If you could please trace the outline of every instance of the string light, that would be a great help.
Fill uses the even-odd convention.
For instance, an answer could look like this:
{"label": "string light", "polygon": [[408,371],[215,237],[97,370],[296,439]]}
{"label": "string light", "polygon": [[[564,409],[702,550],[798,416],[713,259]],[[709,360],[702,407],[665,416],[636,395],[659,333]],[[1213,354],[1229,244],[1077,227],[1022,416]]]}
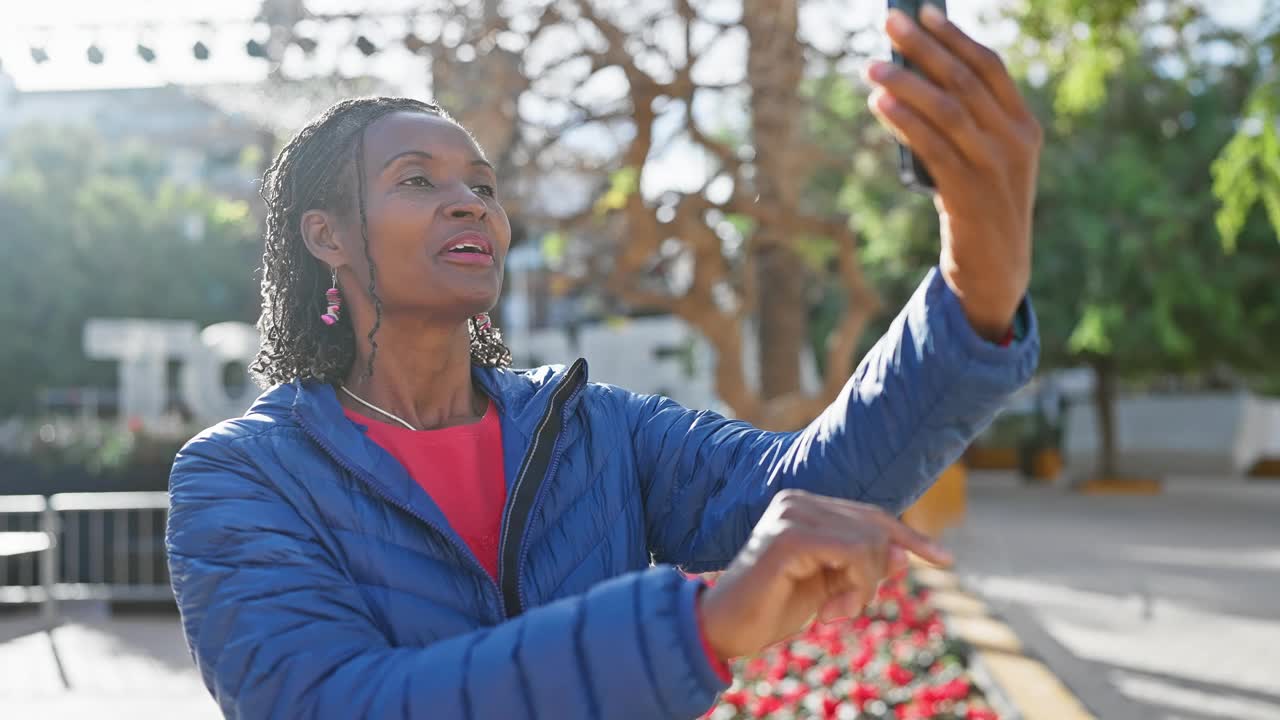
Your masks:
{"label": "string light", "polygon": [[411,31],[403,39],[404,47],[410,52],[416,55],[421,53],[428,48],[428,43]]}
{"label": "string light", "polygon": [[257,58],[266,59],[266,46],[255,40],[251,40],[244,44],[244,49],[250,58]]}
{"label": "string light", "polygon": [[[430,44],[414,31],[409,29],[399,42],[411,54],[420,55],[429,50]],[[364,57],[372,57],[383,50],[368,36],[360,33],[353,41],[354,46]],[[295,35],[289,42],[308,56],[314,54],[320,43],[315,37],[306,35]],[[266,42],[250,39],[245,42],[245,51],[251,57],[261,59],[271,59]],[[145,63],[152,64],[157,61],[158,55],[153,45],[140,41],[134,47],[135,54]],[[104,48],[93,42],[85,49],[85,56],[88,62],[95,65],[102,65],[106,60]],[[196,61],[208,61],[212,54],[209,45],[201,39],[191,46],[192,55]],[[37,65],[49,62],[50,56],[45,45],[31,45],[29,51],[32,61]],[[343,14],[324,17],[311,16],[311,20],[331,20],[348,21],[367,20],[369,16],[357,14]],[[404,18],[411,27],[417,18],[412,15]],[[195,26],[210,29],[206,22],[200,22]],[[83,26],[91,28],[97,26]]]}

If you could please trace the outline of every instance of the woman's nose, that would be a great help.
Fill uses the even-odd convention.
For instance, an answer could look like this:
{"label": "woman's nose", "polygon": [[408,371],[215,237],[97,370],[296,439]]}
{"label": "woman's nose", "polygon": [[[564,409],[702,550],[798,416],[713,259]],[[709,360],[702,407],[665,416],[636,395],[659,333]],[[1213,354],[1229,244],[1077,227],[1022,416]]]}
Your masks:
{"label": "woman's nose", "polygon": [[488,208],[483,199],[472,190],[468,188],[462,190],[448,205],[445,210],[449,216],[457,218],[473,217],[479,219],[485,217]]}

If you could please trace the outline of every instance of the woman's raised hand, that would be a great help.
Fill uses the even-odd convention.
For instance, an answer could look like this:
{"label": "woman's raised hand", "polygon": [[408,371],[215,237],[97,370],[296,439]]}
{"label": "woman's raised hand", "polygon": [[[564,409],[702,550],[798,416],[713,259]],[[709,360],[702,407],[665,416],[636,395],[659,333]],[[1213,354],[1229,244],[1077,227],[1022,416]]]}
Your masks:
{"label": "woman's raised hand", "polygon": [[877,507],[797,490],[785,490],[777,494],[734,561],[700,600],[699,612],[703,631],[713,652],[723,659],[748,655],[800,631],[816,617],[823,621],[859,614],[873,596],[879,583],[889,575],[906,568],[908,550],[940,566],[950,564],[950,554],[925,536],[901,523]]}

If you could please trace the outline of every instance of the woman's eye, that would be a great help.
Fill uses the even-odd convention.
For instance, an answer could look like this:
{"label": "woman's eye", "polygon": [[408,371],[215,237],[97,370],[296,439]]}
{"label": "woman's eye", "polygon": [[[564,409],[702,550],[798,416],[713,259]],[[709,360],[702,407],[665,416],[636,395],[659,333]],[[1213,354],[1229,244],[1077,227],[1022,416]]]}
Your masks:
{"label": "woman's eye", "polygon": [[472,187],[472,189],[479,194],[489,197],[496,197],[496,190],[494,186],[488,185],[480,185]]}
{"label": "woman's eye", "polygon": [[400,184],[404,184],[419,187],[432,187],[431,183],[425,176],[413,176],[405,180]]}

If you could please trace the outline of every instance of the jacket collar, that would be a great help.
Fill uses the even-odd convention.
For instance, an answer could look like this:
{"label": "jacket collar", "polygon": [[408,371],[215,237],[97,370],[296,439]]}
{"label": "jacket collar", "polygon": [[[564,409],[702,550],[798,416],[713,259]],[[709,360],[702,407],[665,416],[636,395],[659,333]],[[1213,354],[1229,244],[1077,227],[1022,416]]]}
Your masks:
{"label": "jacket collar", "polygon": [[[391,456],[370,440],[345,417],[333,386],[323,382],[296,380],[264,393],[249,412],[286,411],[337,460],[363,470],[371,477],[387,477],[388,465],[399,467]],[[534,369],[515,371],[506,369],[473,367],[472,374],[478,384],[498,405],[505,448],[526,447],[548,407],[555,390],[566,382],[585,384],[587,380],[587,364],[583,358],[568,366],[546,366]],[[572,405],[578,402],[580,394],[574,393],[565,411],[572,411]]]}
{"label": "jacket collar", "polygon": [[[450,538],[457,548],[466,546],[438,505],[421,488],[397,460],[374,442],[345,417],[334,387],[326,383],[295,381],[274,387],[259,397],[249,412],[281,418],[291,418],[334,460],[381,495],[414,514]],[[509,504],[517,484],[515,480],[533,439],[552,405],[553,396],[561,398],[564,417],[569,416],[580,399],[580,389],[587,383],[587,368],[584,360],[580,359],[570,366],[546,367],[525,371],[473,368],[473,378],[498,406],[503,437],[504,473]],[[564,439],[569,443],[583,431],[577,424],[571,424]],[[577,386],[565,389],[566,382]],[[476,562],[477,573],[484,569]],[[556,393],[563,388],[569,393]]]}

